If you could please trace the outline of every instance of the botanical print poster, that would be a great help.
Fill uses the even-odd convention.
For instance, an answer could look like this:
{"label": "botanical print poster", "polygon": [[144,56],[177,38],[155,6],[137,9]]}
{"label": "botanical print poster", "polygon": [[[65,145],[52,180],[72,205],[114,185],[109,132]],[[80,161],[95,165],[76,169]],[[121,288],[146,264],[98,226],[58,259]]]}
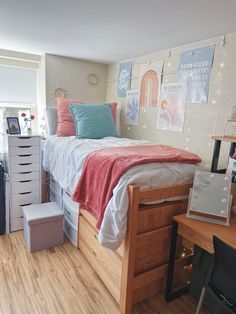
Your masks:
{"label": "botanical print poster", "polygon": [[209,47],[204,47],[186,51],[181,54],[180,61],[177,74],[177,80],[180,82],[187,82],[188,86],[187,103],[206,103],[208,99],[209,83],[211,72],[214,53],[214,46],[207,46]]}
{"label": "botanical print poster", "polygon": [[125,120],[126,124],[131,125],[135,125],[137,126],[139,122],[138,120],[139,118],[139,104],[140,94],[139,90],[131,90],[127,91],[126,105]]}
{"label": "botanical print poster", "polygon": [[121,63],[120,65],[118,81],[118,97],[126,97],[127,93],[127,89],[128,91],[130,88],[131,77],[132,69],[132,63],[134,62],[128,62],[124,63]]}
{"label": "botanical print poster", "polygon": [[141,66],[140,77],[140,106],[151,106],[156,107],[158,103],[158,100],[160,92],[161,77],[162,73],[163,65],[163,60],[161,61],[151,63],[151,65],[146,64]]}
{"label": "botanical print poster", "polygon": [[185,114],[185,108],[187,92],[187,83],[170,83],[168,84],[162,84],[161,89],[160,104],[158,108],[157,124],[157,128],[159,129],[182,132],[183,130]]}

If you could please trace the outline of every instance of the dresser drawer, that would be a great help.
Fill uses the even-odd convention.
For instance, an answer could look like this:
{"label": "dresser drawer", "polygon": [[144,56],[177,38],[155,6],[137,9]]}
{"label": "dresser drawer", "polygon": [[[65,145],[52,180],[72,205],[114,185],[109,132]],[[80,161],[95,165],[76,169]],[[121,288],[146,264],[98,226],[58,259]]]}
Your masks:
{"label": "dresser drawer", "polygon": [[97,239],[97,230],[94,230],[88,222],[80,215],[79,222],[79,229],[78,227],[79,235],[79,247],[82,252],[88,260],[91,265],[95,270],[115,299],[119,304],[120,294],[120,286],[121,278],[122,262],[117,253],[103,247],[99,243]]}
{"label": "dresser drawer", "polygon": [[40,163],[21,163],[19,164],[12,164],[10,170],[11,171],[10,176],[13,173],[20,173],[31,172],[35,172],[40,171]]}
{"label": "dresser drawer", "polygon": [[10,147],[15,146],[39,146],[40,144],[40,137],[24,136],[10,136],[8,137],[9,145]]}
{"label": "dresser drawer", "polygon": [[10,155],[12,156],[17,155],[34,154],[39,154],[40,152],[40,146],[25,145],[26,146],[15,146],[11,147],[10,151]]}
{"label": "dresser drawer", "polygon": [[24,219],[22,218],[10,218],[10,230],[11,232],[19,230],[22,230],[24,227]]}
{"label": "dresser drawer", "polygon": [[26,181],[12,182],[11,185],[11,193],[13,194],[17,194],[31,192],[40,190],[40,186],[39,181],[28,180]]}
{"label": "dresser drawer", "polygon": [[10,179],[11,182],[16,182],[28,180],[35,180],[33,181],[38,180],[39,182],[40,178],[40,172],[33,172],[29,171],[31,172],[19,173],[15,173],[11,174]]}
{"label": "dresser drawer", "polygon": [[64,204],[63,203],[65,217],[73,227],[77,230],[78,230],[78,212],[75,211],[65,204],[65,202],[63,202]]}
{"label": "dresser drawer", "polygon": [[39,163],[40,161],[40,155],[38,154],[22,154],[24,155],[19,155],[9,156],[10,161],[11,165],[15,164],[30,163]]}
{"label": "dresser drawer", "polygon": [[41,202],[40,195],[39,191],[35,191],[27,194],[16,194],[12,195],[11,200],[11,217],[16,218],[23,216],[22,207],[23,206],[40,203]]}
{"label": "dresser drawer", "polygon": [[67,219],[65,219],[64,222],[64,229],[65,233],[72,243],[76,246],[77,246],[78,231],[69,223]]}
{"label": "dresser drawer", "polygon": [[63,188],[63,200],[64,204],[72,210],[77,213],[79,213],[79,203],[75,202],[71,199],[71,197],[70,193],[66,191]]}
{"label": "dresser drawer", "polygon": [[50,190],[51,188],[54,192],[55,193],[62,196],[63,190],[59,184],[58,182],[57,184],[57,182],[51,174],[50,176]]}

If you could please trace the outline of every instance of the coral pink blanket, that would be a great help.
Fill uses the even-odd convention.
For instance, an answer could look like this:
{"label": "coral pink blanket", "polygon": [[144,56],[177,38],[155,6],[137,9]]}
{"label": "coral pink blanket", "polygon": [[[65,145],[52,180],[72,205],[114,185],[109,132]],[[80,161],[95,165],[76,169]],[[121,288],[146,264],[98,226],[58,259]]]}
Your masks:
{"label": "coral pink blanket", "polygon": [[198,163],[202,160],[196,155],[192,153],[179,149],[164,145],[142,145],[144,146],[139,146],[116,148],[107,148],[90,153],[85,160],[81,177],[76,187],[72,197],[75,201],[80,203],[80,207],[89,211],[97,220],[96,227],[99,229],[101,225],[106,207],[113,194],[113,190],[121,177],[128,169],[134,166],[147,163],[160,162]]}

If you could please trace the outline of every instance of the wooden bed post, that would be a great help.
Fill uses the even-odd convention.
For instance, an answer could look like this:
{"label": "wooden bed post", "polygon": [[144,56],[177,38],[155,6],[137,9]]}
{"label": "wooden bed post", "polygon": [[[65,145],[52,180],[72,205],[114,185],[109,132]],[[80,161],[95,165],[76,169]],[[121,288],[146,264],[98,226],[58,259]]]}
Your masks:
{"label": "wooden bed post", "polygon": [[138,224],[139,198],[139,186],[134,186],[130,185],[128,190],[129,196],[129,205],[128,214],[127,231],[125,241],[125,247],[123,260],[122,267],[121,281],[120,296],[120,314],[130,314],[132,310],[132,304],[134,272],[135,255],[136,245],[136,239]]}

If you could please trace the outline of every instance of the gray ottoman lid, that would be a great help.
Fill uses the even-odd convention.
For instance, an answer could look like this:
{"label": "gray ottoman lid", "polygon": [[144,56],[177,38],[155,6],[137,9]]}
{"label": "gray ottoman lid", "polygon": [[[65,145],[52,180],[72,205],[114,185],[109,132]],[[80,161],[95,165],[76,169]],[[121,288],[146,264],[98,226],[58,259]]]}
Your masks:
{"label": "gray ottoman lid", "polygon": [[22,208],[24,215],[25,220],[26,220],[29,225],[37,224],[54,220],[61,219],[64,217],[64,213],[55,202],[47,202],[49,203],[35,204],[29,205],[27,206],[23,206]]}

